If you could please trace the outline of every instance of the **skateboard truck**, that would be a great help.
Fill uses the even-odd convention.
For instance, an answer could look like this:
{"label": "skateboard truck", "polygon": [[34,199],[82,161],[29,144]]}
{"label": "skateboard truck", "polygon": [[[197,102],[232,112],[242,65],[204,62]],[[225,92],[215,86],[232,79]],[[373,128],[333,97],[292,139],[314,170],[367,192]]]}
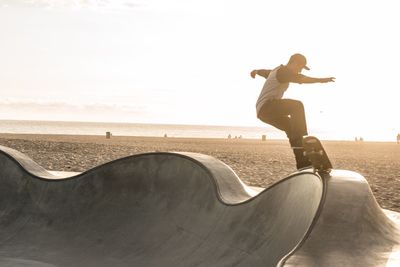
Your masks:
{"label": "skateboard truck", "polygon": [[304,154],[309,160],[313,166],[314,172],[323,173],[329,173],[333,167],[319,139],[315,137],[311,136],[308,136],[303,138],[303,142]]}

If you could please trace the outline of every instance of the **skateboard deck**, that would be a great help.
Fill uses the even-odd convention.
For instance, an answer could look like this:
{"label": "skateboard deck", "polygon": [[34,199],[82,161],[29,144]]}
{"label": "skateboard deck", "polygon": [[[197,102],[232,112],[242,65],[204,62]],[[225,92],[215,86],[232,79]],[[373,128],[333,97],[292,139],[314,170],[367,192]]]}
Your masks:
{"label": "skateboard deck", "polygon": [[324,172],[329,173],[332,168],[332,165],[327,154],[322,145],[319,139],[313,136],[308,136],[303,138],[303,142],[304,154],[309,159],[312,164],[314,171],[319,172]]}

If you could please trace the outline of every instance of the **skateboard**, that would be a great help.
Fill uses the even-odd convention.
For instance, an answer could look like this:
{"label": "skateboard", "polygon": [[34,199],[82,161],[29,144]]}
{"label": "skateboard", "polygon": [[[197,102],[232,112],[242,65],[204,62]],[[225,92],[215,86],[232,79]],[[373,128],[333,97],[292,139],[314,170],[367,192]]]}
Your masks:
{"label": "skateboard", "polygon": [[332,170],[332,165],[329,159],[327,154],[324,149],[319,139],[313,136],[308,136],[303,138],[303,142],[304,154],[310,161],[311,162],[315,172],[321,172],[328,173]]}

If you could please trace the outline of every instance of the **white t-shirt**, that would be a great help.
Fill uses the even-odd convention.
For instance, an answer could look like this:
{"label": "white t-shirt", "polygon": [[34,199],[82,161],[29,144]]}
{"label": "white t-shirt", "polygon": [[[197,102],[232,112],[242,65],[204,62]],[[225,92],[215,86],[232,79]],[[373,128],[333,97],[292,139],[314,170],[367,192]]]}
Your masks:
{"label": "white t-shirt", "polygon": [[258,115],[260,111],[262,106],[269,100],[274,99],[281,99],[283,96],[284,92],[288,89],[289,85],[289,82],[284,83],[280,83],[277,78],[277,73],[280,68],[284,66],[282,64],[271,71],[267,78],[265,82],[262,90],[259,96],[256,105],[257,116]]}

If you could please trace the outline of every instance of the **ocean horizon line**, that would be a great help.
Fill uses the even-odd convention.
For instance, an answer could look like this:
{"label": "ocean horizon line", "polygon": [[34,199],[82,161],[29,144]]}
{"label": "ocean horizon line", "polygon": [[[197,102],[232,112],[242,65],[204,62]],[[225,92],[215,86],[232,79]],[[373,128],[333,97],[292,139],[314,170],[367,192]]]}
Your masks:
{"label": "ocean horizon line", "polygon": [[170,137],[207,138],[227,138],[260,139],[264,135],[269,136],[269,139],[281,139],[282,135],[271,127],[243,126],[210,125],[180,124],[167,124],[120,122],[101,122],[79,121],[65,121],[43,120],[3,120],[0,120],[0,132],[12,134],[54,134],[77,135],[103,135],[109,132],[113,135],[124,136],[141,136],[162,137],[166,136]]}
{"label": "ocean horizon line", "polygon": [[227,127],[250,128],[274,129],[273,127],[268,125],[264,126],[248,125],[239,125],[217,124],[203,124],[181,123],[174,123],[144,122],[140,122],[108,121],[90,121],[68,120],[34,120],[22,119],[24,120],[16,119],[0,119],[0,122],[43,122],[66,123],[79,123],[102,124],[123,124],[146,125],[155,125],[178,126],[195,126],[208,127],[206,126],[213,127]]}
{"label": "ocean horizon line", "polygon": [[[9,134],[49,134],[72,135],[96,135],[101,136],[109,132],[113,135],[118,136],[157,137],[198,138],[229,138],[256,139],[262,139],[264,135],[267,140],[286,140],[287,138],[284,132],[267,125],[263,126],[216,125],[187,124],[159,123],[133,122],[116,122],[82,121],[38,120],[28,120],[0,119],[0,133]],[[309,135],[317,136],[320,140],[333,141],[355,141],[355,139],[373,142],[396,142],[396,139],[390,135],[380,136],[373,136],[373,135],[361,137],[350,133],[343,133],[336,131],[328,131],[309,129]]]}
{"label": "ocean horizon line", "polygon": [[[172,139],[190,139],[197,140],[195,139],[203,140],[201,139],[210,140],[230,140],[225,137],[199,137],[177,136],[166,136],[168,137],[160,136],[151,136],[129,135],[112,135],[111,139],[112,138],[147,138],[152,139],[152,138],[156,139],[161,138],[161,139],[165,138]],[[105,137],[105,134],[65,134],[59,133],[55,134],[39,133],[10,133],[0,132],[0,138],[2,138],[1,134],[2,135],[19,136],[47,136],[78,136],[99,137]],[[397,143],[393,141],[380,140],[363,140],[358,143]],[[332,139],[320,139],[321,141],[326,142],[356,142],[353,140],[348,139],[344,140]],[[257,141],[261,141],[263,138],[236,138],[232,137],[231,140]],[[279,139],[281,138],[268,138],[264,141],[288,142],[288,138]]]}

